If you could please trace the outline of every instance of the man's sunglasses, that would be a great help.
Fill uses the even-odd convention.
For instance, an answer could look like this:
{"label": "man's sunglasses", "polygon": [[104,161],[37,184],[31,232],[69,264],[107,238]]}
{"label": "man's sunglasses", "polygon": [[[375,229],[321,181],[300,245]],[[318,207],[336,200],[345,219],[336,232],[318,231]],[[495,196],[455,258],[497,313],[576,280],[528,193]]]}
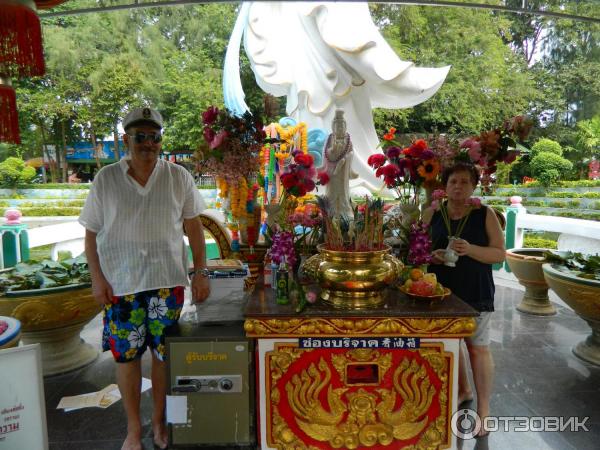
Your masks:
{"label": "man's sunglasses", "polygon": [[128,135],[133,138],[135,143],[137,144],[141,144],[148,140],[150,140],[155,143],[159,143],[162,141],[162,137],[161,133],[153,133],[147,134],[143,132],[138,132],[134,134],[136,135]]}

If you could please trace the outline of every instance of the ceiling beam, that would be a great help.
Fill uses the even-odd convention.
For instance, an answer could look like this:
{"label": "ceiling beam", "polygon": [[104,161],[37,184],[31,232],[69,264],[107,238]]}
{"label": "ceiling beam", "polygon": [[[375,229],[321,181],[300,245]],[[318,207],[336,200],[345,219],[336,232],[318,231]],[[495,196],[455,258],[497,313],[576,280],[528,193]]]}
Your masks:
{"label": "ceiling beam", "polygon": [[[455,1],[419,0],[403,0],[401,1],[376,1],[371,3],[425,6],[450,7],[454,7],[489,10],[521,14],[534,15],[559,19],[564,19],[596,23],[600,23],[600,17],[596,17],[584,16],[566,13],[541,10],[519,7],[514,7],[481,3]],[[141,2],[134,0],[135,3],[68,10],[39,13],[39,18],[48,18],[104,12],[133,9],[141,9],[163,7],[179,6],[195,4],[217,3],[213,1],[201,0],[160,0],[152,2]],[[226,0],[222,2],[234,2],[231,0]],[[527,6],[527,1],[522,4]]]}

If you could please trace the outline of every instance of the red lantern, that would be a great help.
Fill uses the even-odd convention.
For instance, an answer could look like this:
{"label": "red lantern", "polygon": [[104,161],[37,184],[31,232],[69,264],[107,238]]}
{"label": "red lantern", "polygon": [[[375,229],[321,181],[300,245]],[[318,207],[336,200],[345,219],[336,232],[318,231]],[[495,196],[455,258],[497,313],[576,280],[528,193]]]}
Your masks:
{"label": "red lantern", "polygon": [[18,0],[0,0],[0,141],[20,143],[15,91],[11,84],[11,78],[17,78],[43,75],[45,71],[41,34],[41,28],[39,19],[35,11],[36,7],[34,1]]}

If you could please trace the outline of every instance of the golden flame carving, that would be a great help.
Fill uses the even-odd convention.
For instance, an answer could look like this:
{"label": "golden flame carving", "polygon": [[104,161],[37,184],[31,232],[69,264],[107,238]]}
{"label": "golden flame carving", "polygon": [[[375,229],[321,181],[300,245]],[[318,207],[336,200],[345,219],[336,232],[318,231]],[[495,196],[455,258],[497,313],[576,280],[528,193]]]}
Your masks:
{"label": "golden flame carving", "polygon": [[[389,445],[395,440],[409,440],[423,432],[429,421],[427,413],[432,403],[436,390],[432,384],[424,363],[420,364],[414,359],[404,358],[393,374],[393,389],[377,389],[371,392],[361,388],[356,391],[346,393],[347,388],[332,389],[331,383],[331,371],[322,357],[316,367],[314,363],[294,376],[285,386],[288,402],[298,425],[302,431],[315,440],[328,443],[334,448],[356,449],[360,446]],[[424,434],[423,439],[428,442],[439,441],[443,434],[435,426],[436,420],[432,431]],[[327,387],[326,405],[321,404],[320,393]],[[367,352],[358,352],[358,358],[369,361]],[[400,407],[395,410],[398,394],[402,400]],[[378,352],[372,351],[371,358],[381,357]],[[341,365],[339,354],[337,364]]]}

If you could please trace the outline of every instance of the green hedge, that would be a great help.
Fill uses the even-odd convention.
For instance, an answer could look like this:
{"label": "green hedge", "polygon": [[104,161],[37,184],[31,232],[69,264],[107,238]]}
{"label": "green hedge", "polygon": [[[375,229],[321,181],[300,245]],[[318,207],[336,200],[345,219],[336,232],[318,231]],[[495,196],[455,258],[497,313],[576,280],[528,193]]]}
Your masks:
{"label": "green hedge", "polygon": [[[571,180],[567,181],[560,181],[549,186],[551,188],[564,187],[568,187],[572,188],[577,187],[600,187],[600,180]],[[536,181],[521,185],[508,184],[496,185],[495,188],[515,188],[515,186],[526,188],[542,187],[541,183]]]}
{"label": "green hedge", "polygon": [[524,248],[542,248],[557,249],[557,242],[550,239],[546,239],[535,236],[527,236],[527,234],[524,238],[523,245]]}
{"label": "green hedge", "polygon": [[579,192],[561,192],[563,191],[553,192],[552,191],[544,194],[545,197],[556,198],[600,198],[600,192],[587,192],[583,193]]}
{"label": "green hedge", "polygon": [[581,212],[561,211],[555,211],[545,215],[551,215],[553,216],[564,217],[582,219],[589,220],[600,221],[600,212],[591,212],[585,211]]}
{"label": "green hedge", "polygon": [[82,189],[89,189],[92,184],[64,183],[40,183],[36,184],[25,184],[17,186],[20,189],[71,189],[75,190]]}
{"label": "green hedge", "polygon": [[[72,207],[55,207],[57,208],[49,207],[25,207],[19,209],[25,217],[30,216],[30,217],[51,216],[79,216],[82,208]],[[5,209],[2,212],[4,215]]]}

